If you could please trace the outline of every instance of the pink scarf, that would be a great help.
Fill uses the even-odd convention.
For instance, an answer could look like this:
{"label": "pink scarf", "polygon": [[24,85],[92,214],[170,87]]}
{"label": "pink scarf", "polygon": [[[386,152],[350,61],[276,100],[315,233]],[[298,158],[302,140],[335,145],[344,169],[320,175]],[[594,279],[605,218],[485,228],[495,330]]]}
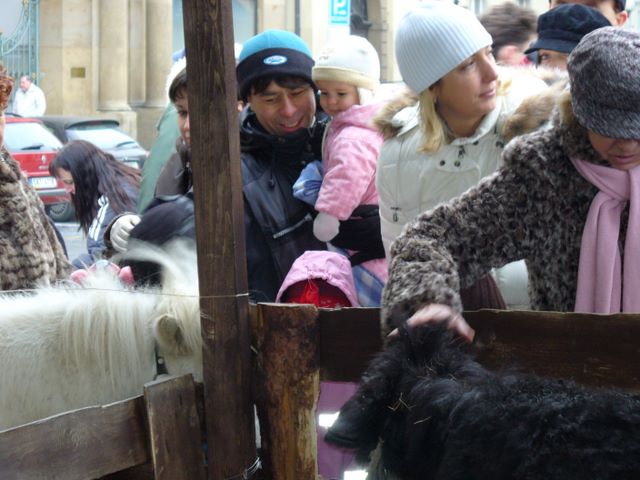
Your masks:
{"label": "pink scarf", "polygon": [[[571,159],[572,163],[584,178],[599,189],[591,204],[583,232],[580,255],[575,312],[594,313],[640,312],[640,166],[627,171],[598,165],[579,159]],[[624,265],[621,264],[618,240],[620,228],[620,218],[628,200],[630,201],[629,220],[624,247]]]}

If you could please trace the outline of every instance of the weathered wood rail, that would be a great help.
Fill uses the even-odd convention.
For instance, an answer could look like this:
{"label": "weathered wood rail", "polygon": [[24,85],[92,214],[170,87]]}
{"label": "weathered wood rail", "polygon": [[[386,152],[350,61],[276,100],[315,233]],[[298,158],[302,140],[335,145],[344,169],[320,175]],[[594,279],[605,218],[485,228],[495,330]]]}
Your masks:
{"label": "weathered wood rail", "polygon": [[202,441],[202,425],[203,411],[192,376],[188,375],[145,384],[143,395],[103,406],[92,406],[57,415],[21,426],[0,432],[0,479],[5,480],[89,480],[100,478],[107,480],[204,480],[206,475]]}

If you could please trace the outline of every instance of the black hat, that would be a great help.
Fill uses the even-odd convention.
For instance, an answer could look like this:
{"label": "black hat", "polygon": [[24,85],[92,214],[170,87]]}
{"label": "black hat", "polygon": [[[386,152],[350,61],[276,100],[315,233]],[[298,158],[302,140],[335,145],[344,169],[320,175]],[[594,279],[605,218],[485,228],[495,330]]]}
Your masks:
{"label": "black hat", "polygon": [[583,36],[594,30],[611,25],[608,19],[595,9],[581,4],[562,4],[540,15],[538,19],[538,39],[523,53],[527,54],[542,49],[556,51],[569,54],[577,46]]}

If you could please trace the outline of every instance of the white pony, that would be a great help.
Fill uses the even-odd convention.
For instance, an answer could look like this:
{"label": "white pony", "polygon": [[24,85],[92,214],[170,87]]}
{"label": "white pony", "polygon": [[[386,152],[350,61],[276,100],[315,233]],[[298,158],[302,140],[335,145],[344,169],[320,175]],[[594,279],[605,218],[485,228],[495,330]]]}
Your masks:
{"label": "white pony", "polygon": [[162,267],[162,287],[148,287],[134,290],[123,285],[114,274],[104,271],[88,277],[83,286],[72,284],[37,289],[32,292],[0,294],[0,430],[84,406],[108,403],[140,394],[144,383],[152,380],[157,374],[157,356],[163,357],[169,375],[193,374],[197,380],[202,380],[202,363],[199,302],[195,250],[183,244],[170,245],[165,252],[149,247],[135,254],[137,259],[156,262]]}

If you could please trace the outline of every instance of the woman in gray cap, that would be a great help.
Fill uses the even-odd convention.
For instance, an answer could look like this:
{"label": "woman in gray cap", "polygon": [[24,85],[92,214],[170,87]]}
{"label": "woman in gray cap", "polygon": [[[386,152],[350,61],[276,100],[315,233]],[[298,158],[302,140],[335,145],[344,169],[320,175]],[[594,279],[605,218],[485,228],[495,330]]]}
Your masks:
{"label": "woman in gray cap", "polygon": [[410,326],[438,320],[448,320],[452,328],[470,341],[474,333],[462,318],[459,288],[486,274],[490,269],[518,259],[525,259],[529,268],[531,308],[540,310],[590,312],[595,313],[640,312],[640,133],[640,33],[606,26],[586,35],[569,57],[568,70],[571,88],[559,102],[550,127],[515,139],[504,151],[504,165],[499,171],[459,197],[417,217],[393,245],[389,279],[384,293],[382,314],[385,321],[395,326],[407,318]]}

